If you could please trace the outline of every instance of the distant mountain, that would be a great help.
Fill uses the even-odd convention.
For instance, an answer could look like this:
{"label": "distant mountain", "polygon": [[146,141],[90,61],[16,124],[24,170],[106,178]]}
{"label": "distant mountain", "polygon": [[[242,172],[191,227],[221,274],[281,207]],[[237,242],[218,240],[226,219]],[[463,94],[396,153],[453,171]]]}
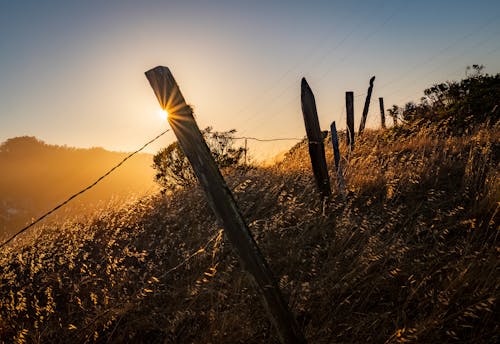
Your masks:
{"label": "distant mountain", "polygon": [[[50,145],[34,137],[24,136],[9,139],[0,145],[0,237],[7,235],[28,223],[70,196],[90,184],[130,153],[106,151],[102,148],[83,149],[64,146]],[[85,215],[95,210],[97,206],[106,206],[111,202],[121,202],[125,199],[155,190],[154,173],[151,154],[140,153],[133,157],[92,189],[77,198],[69,205],[50,218],[60,219],[70,215]]]}

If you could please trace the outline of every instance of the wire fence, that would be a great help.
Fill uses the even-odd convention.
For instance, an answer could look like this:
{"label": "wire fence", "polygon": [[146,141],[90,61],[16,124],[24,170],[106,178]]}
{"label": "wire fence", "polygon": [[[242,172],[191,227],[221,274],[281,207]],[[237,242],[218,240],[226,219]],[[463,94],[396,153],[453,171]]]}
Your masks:
{"label": "wire fence", "polygon": [[165,134],[171,130],[167,129],[162,132],[154,138],[149,141],[137,150],[131,153],[123,159],[117,164],[97,179],[91,184],[74,194],[69,197],[64,201],[45,213],[41,216],[23,228],[18,231],[1,244],[0,245],[0,249],[6,245],[13,240],[18,236],[44,219],[48,216],[56,211],[66,205],[77,197],[91,189],[125,163],[129,159],[146,148],[148,146],[157,140]]}
{"label": "wire fence", "polygon": [[284,141],[301,141],[305,139],[303,138],[281,138],[267,139],[263,139],[252,137],[232,137],[232,139],[237,140],[251,140],[261,142],[265,142]]}
{"label": "wire fence", "polygon": [[[6,245],[18,236],[73,200],[80,195],[91,189],[108,176],[130,158],[141,151],[167,133],[171,129],[167,129],[143,145],[142,147],[130,154],[91,184],[68,198],[17,232],[1,244],[0,248]],[[451,48],[459,44],[465,39],[484,29],[494,22],[496,17],[494,15],[472,31],[468,32],[451,43],[437,53],[420,62],[401,75],[379,86],[378,89],[386,89],[393,84],[399,83],[403,79],[410,78],[414,71],[428,64],[445,53]],[[285,95],[287,90],[293,85],[287,85],[285,89],[277,96],[272,94],[275,89],[278,89],[281,82],[295,68],[291,67],[279,78],[273,83],[265,93],[272,96],[272,102]],[[294,141],[301,141],[305,138],[286,137],[284,138],[259,138],[246,136],[231,138],[235,140],[251,140],[261,142]],[[382,28],[400,12],[402,8],[398,8],[389,15],[376,30],[368,33],[358,44],[368,39]],[[337,48],[346,42],[353,32],[349,32],[334,48],[322,53],[319,60],[322,60],[337,50]],[[318,80],[324,79],[331,71],[333,67],[330,67]],[[253,102],[250,103],[238,112],[243,113],[249,110],[250,106]],[[345,54],[337,61],[337,65],[345,60],[349,54]],[[355,95],[355,99],[366,96],[366,92]],[[288,105],[292,102],[296,100],[296,96],[285,104]],[[255,119],[256,116],[252,115],[245,120]],[[488,54],[498,51],[500,47],[497,47]],[[392,95],[399,92],[400,88],[388,95]],[[488,42],[485,40],[476,44],[481,45]],[[344,111],[342,106],[342,111],[341,120],[343,119]],[[308,60],[307,55],[303,60]],[[306,61],[302,61],[299,65]],[[262,125],[258,122],[258,126]]]}
{"label": "wire fence", "polygon": [[[39,217],[18,231],[7,239],[7,240],[0,244],[0,249],[12,241],[21,234],[40,222],[50,215],[66,205],[82,194],[90,190],[124,164],[124,163],[135,155],[142,151],[151,144],[171,130],[167,129],[162,132],[135,151],[131,153],[114,166],[88,186],[75,193],[62,202]],[[277,138],[260,138],[243,136],[241,137],[230,137],[234,140],[251,140],[261,142],[292,141],[303,141],[304,138],[289,137]]]}

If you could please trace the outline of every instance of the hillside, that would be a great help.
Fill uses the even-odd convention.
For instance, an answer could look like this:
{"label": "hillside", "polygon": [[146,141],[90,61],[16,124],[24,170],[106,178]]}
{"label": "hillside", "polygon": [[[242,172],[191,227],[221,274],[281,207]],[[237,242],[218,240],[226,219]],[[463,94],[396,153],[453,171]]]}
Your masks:
{"label": "hillside", "polygon": [[[16,137],[3,142],[0,147],[0,239],[22,227],[32,219],[36,218],[68,197],[91,183],[109,169],[124,158],[128,153],[109,152],[101,148],[84,149],[50,145],[33,137]],[[122,168],[91,190],[80,197],[51,219],[63,219],[67,217],[82,216],[92,213],[94,208],[113,201],[117,202],[132,195],[143,195],[155,187],[152,165],[152,154],[139,154]]]}
{"label": "hillside", "polygon": [[[367,131],[358,139],[355,150],[348,157],[343,139],[341,145],[348,194],[345,200],[336,192],[330,203],[320,202],[312,179],[306,145],[302,143],[293,148],[282,162],[271,167],[234,170],[226,176],[253,234],[267,259],[291,308],[310,343],[390,343],[405,342],[428,343],[491,343],[500,341],[498,297],[500,290],[498,236],[500,187],[499,168],[500,126],[496,120],[459,135],[441,132],[442,123],[424,127],[402,127],[381,131]],[[144,198],[116,208],[97,212],[91,220],[67,222],[63,225],[38,227],[1,251],[0,258],[0,341],[67,343],[97,342],[102,343],[276,343],[277,339],[254,288],[249,283],[198,187],[177,191],[165,198],[159,195]],[[333,171],[331,151],[327,148],[328,170]]]}

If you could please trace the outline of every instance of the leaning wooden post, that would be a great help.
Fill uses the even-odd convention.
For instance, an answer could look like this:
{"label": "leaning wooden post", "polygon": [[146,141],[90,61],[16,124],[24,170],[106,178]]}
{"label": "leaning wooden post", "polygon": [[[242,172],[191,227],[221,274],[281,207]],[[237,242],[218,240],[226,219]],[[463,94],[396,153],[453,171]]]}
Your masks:
{"label": "leaning wooden post", "polygon": [[369,84],[369,86],[366,97],[362,115],[358,134],[359,135],[363,132],[366,124],[366,121],[369,109],[373,87],[374,79],[375,81],[375,76],[374,76],[370,79]]}
{"label": "leaning wooden post", "polygon": [[334,155],[334,160],[337,174],[337,178],[340,194],[345,197],[345,186],[342,172],[340,164],[340,154],[339,147],[338,138],[335,121],[334,120],[331,124],[331,136]]}
{"label": "leaning wooden post", "polygon": [[352,151],[354,147],[354,99],[353,92],[349,91],[350,92],[346,92],[346,112],[347,134],[347,144],[351,150]]}
{"label": "leaning wooden post", "polygon": [[381,116],[381,126],[384,130],[386,128],[385,117],[384,101],[382,97],[379,97],[380,114]]}
{"label": "leaning wooden post", "polygon": [[318,188],[323,198],[330,197],[331,191],[329,178],[325,155],[323,134],[320,129],[314,95],[305,78],[302,78],[301,85],[301,99],[302,111],[309,143],[309,152],[313,171]]}
{"label": "leaning wooden post", "polygon": [[183,151],[190,162],[211,207],[225,231],[244,267],[250,275],[262,294],[267,311],[278,332],[279,337],[282,343],[305,343],[305,339],[288,308],[265,260],[250,232],[214,160],[193,116],[191,107],[187,105],[168,67],[159,66],[145,73],[162,107],[169,113],[168,120],[176,136]]}

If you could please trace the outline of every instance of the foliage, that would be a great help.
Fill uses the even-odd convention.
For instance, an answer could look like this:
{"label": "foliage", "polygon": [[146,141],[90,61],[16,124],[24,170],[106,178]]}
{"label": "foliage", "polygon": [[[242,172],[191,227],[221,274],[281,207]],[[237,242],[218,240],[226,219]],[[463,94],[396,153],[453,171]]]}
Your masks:
{"label": "foliage", "polygon": [[[153,166],[157,173],[155,177],[156,181],[165,189],[174,189],[178,187],[185,187],[193,184],[195,180],[195,176],[191,166],[187,158],[184,154],[178,142],[176,141],[158,152],[153,159]],[[241,147],[235,147],[234,135],[236,131],[235,129],[223,132],[213,131],[210,126],[201,131],[219,168],[224,168],[238,165],[241,161],[245,152],[245,148]]]}
{"label": "foliage", "polygon": [[[484,126],[473,134],[450,137],[426,129],[404,140],[387,142],[383,133],[367,130],[359,138],[356,148],[343,163],[348,195],[345,201],[335,191],[330,203],[320,202],[310,170],[307,144],[303,143],[278,166],[248,170],[234,169],[227,176],[227,181],[293,312],[310,343],[459,343],[494,343],[500,340],[499,310],[498,239],[500,184],[497,146],[500,139],[500,128]],[[0,252],[0,342],[78,343],[278,343],[277,338],[259,297],[225,239],[200,190],[195,188],[174,190],[168,199],[154,196],[137,200],[116,209],[102,210],[87,222],[68,222],[35,229]],[[331,150],[326,150],[329,170],[334,170]],[[345,140],[340,140],[341,153],[347,158]]]}
{"label": "foliage", "polygon": [[27,151],[37,153],[47,147],[47,146],[44,142],[32,136],[23,136],[21,137],[10,138],[0,144],[0,154],[4,155],[8,153],[19,151]]}
{"label": "foliage", "polygon": [[[450,135],[441,130],[441,125],[423,126],[420,119],[413,124],[382,131],[366,131],[359,137],[355,151],[349,151],[344,139],[339,139],[347,196],[343,199],[336,190],[328,202],[321,202],[311,174],[306,141],[296,145],[283,161],[273,167],[229,170],[226,180],[293,313],[310,343],[500,343],[499,303],[500,291],[498,236],[500,216],[499,124],[484,123],[461,135]],[[278,339],[253,285],[237,259],[199,189],[174,189],[168,198],[153,196],[140,199],[116,209],[102,210],[87,222],[70,221],[33,230],[0,251],[0,342],[75,343],[278,343]],[[327,149],[326,156],[329,170],[334,171],[333,153]],[[397,133],[405,133],[404,139],[396,138]]]}
{"label": "foliage", "polygon": [[153,158],[153,167],[156,171],[155,179],[164,189],[171,189],[178,186],[182,187],[191,185],[194,181],[195,177],[190,164],[179,145],[178,140],[167,147],[160,150]]}
{"label": "foliage", "polygon": [[[34,137],[23,136],[11,138],[0,144],[0,238],[6,238],[51,208],[93,181],[126,157],[130,153],[108,151],[101,148],[78,148],[48,144]],[[114,199],[128,199],[131,194],[142,193],[151,188],[157,189],[151,164],[152,155],[140,153],[126,162],[126,166],[107,177],[105,182],[98,185],[91,192],[83,194],[73,201],[57,215],[62,216],[74,215],[85,216],[101,205]]]}
{"label": "foliage", "polygon": [[467,68],[468,72],[472,68],[473,72],[468,74],[466,78],[460,81],[449,81],[437,84],[425,90],[424,94],[419,103],[409,102],[402,109],[395,106],[388,112],[392,115],[399,114],[406,121],[411,123],[418,122],[422,123],[437,122],[446,125],[446,129],[451,133],[461,134],[465,130],[489,121],[494,125],[500,116],[500,74],[493,75],[483,74],[483,65],[474,65]]}
{"label": "foliage", "polygon": [[388,109],[389,117],[390,115],[393,119],[395,125],[396,124],[398,119],[401,115],[401,110],[397,105],[393,105],[392,108]]}

